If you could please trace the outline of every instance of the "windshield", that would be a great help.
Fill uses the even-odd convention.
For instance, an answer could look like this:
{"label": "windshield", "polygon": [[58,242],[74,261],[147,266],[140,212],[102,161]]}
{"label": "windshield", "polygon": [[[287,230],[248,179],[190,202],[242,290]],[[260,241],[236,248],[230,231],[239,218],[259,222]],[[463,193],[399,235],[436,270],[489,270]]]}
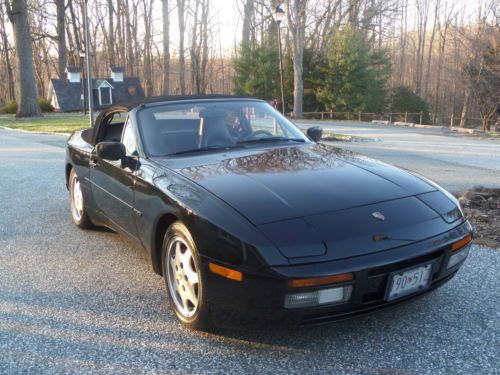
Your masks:
{"label": "windshield", "polygon": [[143,140],[147,153],[151,156],[164,156],[192,152],[243,147],[264,143],[308,142],[307,137],[289,121],[267,103],[259,101],[243,100],[226,100],[222,101],[193,101],[182,103],[174,103],[149,107],[140,110],[137,115]]}

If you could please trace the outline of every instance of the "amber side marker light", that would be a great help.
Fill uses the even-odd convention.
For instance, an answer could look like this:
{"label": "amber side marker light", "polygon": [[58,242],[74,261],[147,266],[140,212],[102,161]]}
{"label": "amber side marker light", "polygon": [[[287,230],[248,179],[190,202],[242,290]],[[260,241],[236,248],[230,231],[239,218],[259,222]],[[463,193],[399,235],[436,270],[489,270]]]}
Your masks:
{"label": "amber side marker light", "polygon": [[344,282],[351,281],[355,278],[352,273],[343,273],[345,274],[340,274],[329,276],[309,278],[297,279],[293,279],[288,281],[288,286],[292,288],[308,287]]}
{"label": "amber side marker light", "polygon": [[222,266],[213,263],[209,263],[209,268],[211,272],[218,275],[232,280],[238,281],[242,282],[243,276],[242,272],[235,270]]}
{"label": "amber side marker light", "polygon": [[452,244],[451,247],[452,251],[454,251],[458,250],[462,248],[466,245],[472,241],[472,234],[470,234],[468,235],[462,239]]}

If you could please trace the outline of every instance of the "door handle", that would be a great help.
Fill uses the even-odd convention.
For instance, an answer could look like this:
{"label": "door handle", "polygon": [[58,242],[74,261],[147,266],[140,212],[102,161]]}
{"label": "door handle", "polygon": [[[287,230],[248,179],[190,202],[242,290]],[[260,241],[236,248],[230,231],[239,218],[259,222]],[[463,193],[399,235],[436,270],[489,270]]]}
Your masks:
{"label": "door handle", "polygon": [[89,167],[94,168],[100,165],[98,163],[92,156],[89,161]]}

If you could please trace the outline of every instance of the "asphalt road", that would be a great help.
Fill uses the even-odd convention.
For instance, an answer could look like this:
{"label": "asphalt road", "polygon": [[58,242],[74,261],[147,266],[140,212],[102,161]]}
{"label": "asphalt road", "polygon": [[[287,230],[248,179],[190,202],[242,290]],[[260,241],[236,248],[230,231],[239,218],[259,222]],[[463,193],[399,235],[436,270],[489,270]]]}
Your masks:
{"label": "asphalt road", "polygon": [[333,132],[361,137],[368,141],[356,142],[334,142],[337,146],[349,149],[386,162],[413,170],[437,182],[450,191],[463,191],[479,185],[500,188],[500,139],[485,139],[452,133],[446,129],[411,128],[350,121],[323,122],[313,121],[300,121],[301,125],[310,126],[318,124]]}
{"label": "asphalt road", "polygon": [[122,374],[161,373],[253,373],[291,374],[296,373],[367,374],[499,374],[500,332],[500,252],[475,246],[463,268],[452,281],[428,296],[392,310],[330,326],[305,330],[273,331],[229,331],[219,335],[194,333],[181,327],[167,307],[165,287],[161,278],[153,274],[147,256],[143,250],[109,231],[81,231],[71,223],[63,174],[64,139],[59,136],[23,134],[0,130],[0,374],[51,374],[92,373]]}

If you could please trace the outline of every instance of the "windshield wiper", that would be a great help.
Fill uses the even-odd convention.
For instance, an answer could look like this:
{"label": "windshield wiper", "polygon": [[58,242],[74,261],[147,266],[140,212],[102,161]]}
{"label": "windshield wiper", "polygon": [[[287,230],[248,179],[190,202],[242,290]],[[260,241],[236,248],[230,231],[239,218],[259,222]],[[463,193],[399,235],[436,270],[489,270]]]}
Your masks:
{"label": "windshield wiper", "polygon": [[300,138],[296,138],[278,137],[265,137],[261,138],[258,138],[242,140],[237,142],[237,144],[247,144],[265,142],[298,142],[302,143],[306,141],[305,140]]}
{"label": "windshield wiper", "polygon": [[184,154],[191,153],[201,152],[206,151],[220,150],[224,150],[230,148],[231,148],[231,146],[225,147],[220,147],[211,146],[207,147],[203,147],[195,149],[183,150],[168,154],[167,155],[167,156]]}

